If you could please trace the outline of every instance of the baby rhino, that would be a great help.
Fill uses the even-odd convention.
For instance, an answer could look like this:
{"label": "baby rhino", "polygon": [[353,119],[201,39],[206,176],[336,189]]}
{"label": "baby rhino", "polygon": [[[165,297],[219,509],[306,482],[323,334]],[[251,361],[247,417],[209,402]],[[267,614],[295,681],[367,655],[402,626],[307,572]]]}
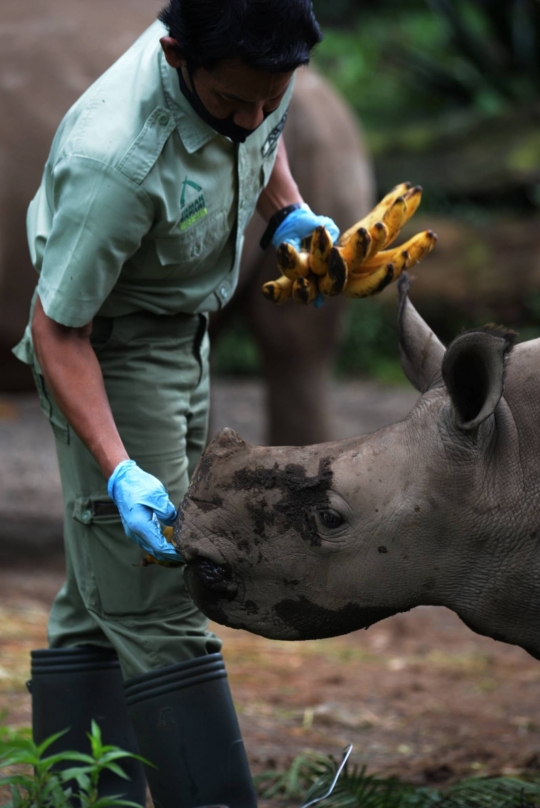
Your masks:
{"label": "baby rhino", "polygon": [[540,659],[540,339],[513,346],[515,335],[492,327],[464,332],[445,349],[408,300],[409,280],[405,277],[400,281],[399,338],[404,373],[422,395],[406,419],[367,436],[307,447],[264,447],[249,445],[229,429],[218,435],[200,461],[175,528],[175,543],[186,560],[186,583],[197,605],[216,622],[277,639],[295,640],[328,637],[367,627],[384,618],[422,604],[446,605],[476,632],[520,646]]}

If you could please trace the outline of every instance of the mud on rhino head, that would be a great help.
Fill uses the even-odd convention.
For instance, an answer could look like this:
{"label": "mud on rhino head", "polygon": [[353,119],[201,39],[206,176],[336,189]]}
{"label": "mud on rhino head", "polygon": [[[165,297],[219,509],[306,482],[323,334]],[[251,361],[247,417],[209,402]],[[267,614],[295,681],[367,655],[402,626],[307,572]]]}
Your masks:
{"label": "mud on rhino head", "polygon": [[346,633],[421,604],[446,605],[476,631],[520,645],[540,656],[538,571],[537,550],[540,533],[540,506],[527,494],[540,488],[538,463],[540,388],[534,368],[540,353],[539,340],[513,348],[515,334],[492,327],[464,332],[445,349],[408,300],[409,279],[400,282],[399,335],[403,370],[422,396],[405,420],[363,437],[307,447],[265,447],[249,445],[231,430],[223,430],[208,447],[195,473],[175,529],[175,542],[187,561],[186,583],[197,605],[216,622],[279,639],[313,639]]}

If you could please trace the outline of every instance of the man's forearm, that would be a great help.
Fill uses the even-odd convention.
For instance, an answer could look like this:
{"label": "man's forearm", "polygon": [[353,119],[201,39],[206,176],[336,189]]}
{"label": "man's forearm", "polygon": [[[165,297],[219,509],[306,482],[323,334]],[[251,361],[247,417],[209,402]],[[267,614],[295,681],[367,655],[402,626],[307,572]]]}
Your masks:
{"label": "man's forearm", "polygon": [[276,161],[269,181],[258,200],[257,210],[267,222],[274,213],[291,204],[304,201],[303,200],[297,185],[291,173],[284,140],[280,138],[277,149]]}
{"label": "man's forearm", "polygon": [[91,324],[82,328],[68,328],[57,323],[46,315],[39,298],[36,303],[32,325],[32,334],[35,352],[48,387],[57,405],[75,432],[95,458],[105,478],[108,479],[119,462],[128,458],[114,421],[107,396],[100,367],[90,341]]}

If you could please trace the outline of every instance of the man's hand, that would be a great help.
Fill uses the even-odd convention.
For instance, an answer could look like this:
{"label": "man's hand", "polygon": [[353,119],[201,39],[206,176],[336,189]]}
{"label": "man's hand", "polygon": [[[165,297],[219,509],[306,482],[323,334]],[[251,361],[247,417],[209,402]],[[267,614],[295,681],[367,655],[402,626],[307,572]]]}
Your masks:
{"label": "man's hand", "polygon": [[277,249],[281,243],[286,242],[290,244],[299,252],[301,248],[301,241],[312,234],[316,227],[323,226],[327,229],[333,243],[338,239],[340,233],[339,229],[333,220],[328,217],[317,215],[312,211],[308,205],[304,203],[301,207],[293,211],[288,215],[277,229],[272,239],[272,243]]}
{"label": "man's hand", "polygon": [[126,535],[145,551],[160,561],[179,561],[180,557],[173,545],[169,544],[161,532],[160,522],[170,526],[178,514],[163,485],[158,479],[144,471],[132,460],[125,460],[118,464],[108,481],[108,492],[118,508]]}
{"label": "man's hand", "polygon": [[315,228],[321,225],[327,228],[334,243],[339,236],[339,228],[329,217],[315,215],[303,200],[297,185],[291,173],[284,139],[280,138],[277,149],[276,161],[268,184],[262,192],[257,205],[257,210],[268,223],[272,216],[292,204],[301,205],[297,209],[288,214],[278,227],[272,237],[272,243],[276,248],[285,241],[291,244],[300,252],[301,240],[312,234]]}

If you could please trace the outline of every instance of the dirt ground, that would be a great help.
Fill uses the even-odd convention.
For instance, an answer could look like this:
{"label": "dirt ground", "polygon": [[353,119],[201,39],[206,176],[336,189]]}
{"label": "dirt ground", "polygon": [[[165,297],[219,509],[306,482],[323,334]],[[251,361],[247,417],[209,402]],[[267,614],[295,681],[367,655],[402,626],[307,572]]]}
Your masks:
{"label": "dirt ground", "polygon": [[[255,772],[287,764],[299,751],[314,749],[339,756],[344,744],[354,743],[353,761],[366,765],[371,772],[396,775],[416,783],[445,783],[472,774],[530,772],[540,767],[540,664],[521,650],[471,633],[454,614],[442,608],[422,608],[384,621],[367,630],[331,640],[300,643],[272,642],[243,632],[214,627],[223,640],[231,685],[252,766]],[[30,701],[25,689],[30,649],[44,646],[48,606],[62,581],[61,560],[56,544],[46,558],[35,549],[39,531],[34,518],[33,545],[27,534],[17,553],[6,556],[7,533],[0,527],[0,547],[5,548],[0,571],[0,711],[6,711],[6,721],[13,726],[30,724]],[[32,447],[15,433],[33,422],[34,464],[48,473],[26,475],[27,490],[46,496],[45,475],[49,478],[51,520],[43,535],[50,536],[56,518],[57,481],[47,459],[52,449],[48,436],[39,433],[34,402],[18,398],[0,400],[5,420],[0,419],[0,485],[7,480],[5,460],[18,451],[19,458]],[[415,397],[410,391],[345,385],[336,388],[340,434],[374,428],[380,421],[405,414]],[[255,438],[262,428],[252,417],[260,409],[261,391],[254,385],[242,388],[220,387],[216,395],[232,414],[229,422]],[[0,505],[0,524],[12,531],[23,501],[12,493],[11,501]],[[367,420],[360,423],[358,401]],[[10,519],[3,521],[3,508]]]}

